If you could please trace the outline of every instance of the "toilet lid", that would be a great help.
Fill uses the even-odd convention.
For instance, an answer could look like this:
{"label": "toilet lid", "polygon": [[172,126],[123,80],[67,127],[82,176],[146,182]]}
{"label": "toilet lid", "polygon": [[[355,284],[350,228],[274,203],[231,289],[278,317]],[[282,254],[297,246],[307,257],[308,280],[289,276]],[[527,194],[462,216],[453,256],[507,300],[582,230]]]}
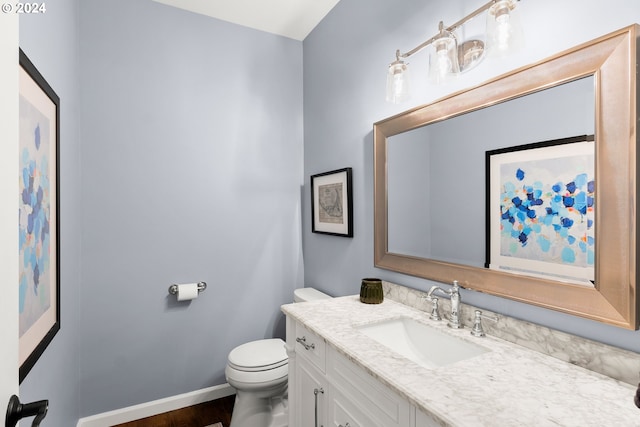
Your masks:
{"label": "toilet lid", "polygon": [[238,370],[245,371],[262,371],[276,368],[284,365],[288,363],[288,358],[286,353],[284,340],[278,339],[264,339],[243,344],[233,349],[229,354],[228,361],[230,366]]}

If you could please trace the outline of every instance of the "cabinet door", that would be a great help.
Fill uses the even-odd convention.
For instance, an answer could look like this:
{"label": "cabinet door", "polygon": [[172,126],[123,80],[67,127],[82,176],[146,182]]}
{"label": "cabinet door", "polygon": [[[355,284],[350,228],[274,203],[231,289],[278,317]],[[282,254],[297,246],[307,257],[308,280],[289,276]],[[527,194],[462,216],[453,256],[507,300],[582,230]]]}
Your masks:
{"label": "cabinet door", "polygon": [[365,409],[357,406],[354,402],[341,393],[339,389],[333,387],[328,390],[327,397],[328,411],[327,409],[328,427],[386,427],[384,424],[372,419],[365,413]]}
{"label": "cabinet door", "polygon": [[434,417],[416,409],[416,427],[441,427],[441,425]]}
{"label": "cabinet door", "polygon": [[297,357],[295,371],[295,393],[290,406],[290,410],[295,411],[295,426],[304,427],[323,427],[325,424],[325,408],[327,384],[324,375],[319,372],[310,362],[301,357]]}
{"label": "cabinet door", "polygon": [[[408,401],[387,387],[358,366],[336,351],[332,349],[327,354],[327,377],[331,382],[333,388],[339,389],[341,395],[345,397],[358,408],[368,417],[374,419],[377,423],[372,425],[380,425],[384,427],[407,427],[411,425],[411,406]],[[349,424],[353,426],[353,421]]]}

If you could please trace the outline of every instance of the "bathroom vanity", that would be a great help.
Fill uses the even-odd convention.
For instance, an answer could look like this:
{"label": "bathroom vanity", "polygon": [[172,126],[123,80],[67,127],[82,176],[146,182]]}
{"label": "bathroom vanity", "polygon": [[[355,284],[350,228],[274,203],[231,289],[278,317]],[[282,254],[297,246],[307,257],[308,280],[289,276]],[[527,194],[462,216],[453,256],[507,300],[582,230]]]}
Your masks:
{"label": "bathroom vanity", "polygon": [[[289,425],[299,427],[396,427],[467,426],[640,426],[640,412],[633,403],[634,386],[493,336],[475,337],[470,334],[471,326],[466,320],[464,329],[448,329],[446,320],[435,321],[429,320],[429,313],[387,298],[382,304],[371,305],[361,303],[358,296],[349,296],[321,301],[285,305],[281,308],[287,317],[287,350],[289,357]],[[401,323],[417,330],[398,332]]]}

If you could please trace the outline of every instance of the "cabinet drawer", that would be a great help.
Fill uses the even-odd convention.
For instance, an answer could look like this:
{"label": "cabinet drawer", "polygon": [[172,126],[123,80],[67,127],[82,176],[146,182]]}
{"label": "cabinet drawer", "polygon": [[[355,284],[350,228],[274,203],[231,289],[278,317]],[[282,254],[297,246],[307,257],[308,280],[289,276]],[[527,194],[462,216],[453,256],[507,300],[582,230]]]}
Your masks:
{"label": "cabinet drawer", "polygon": [[296,353],[308,360],[320,370],[324,373],[325,371],[325,341],[317,335],[309,330],[299,323],[296,323],[296,329],[295,340],[296,338],[295,349]]}
{"label": "cabinet drawer", "polygon": [[406,426],[410,425],[411,411],[411,405],[396,393],[375,379],[364,370],[356,365],[334,349],[330,348],[327,358],[327,375],[333,385],[345,396],[365,413],[385,427]]}

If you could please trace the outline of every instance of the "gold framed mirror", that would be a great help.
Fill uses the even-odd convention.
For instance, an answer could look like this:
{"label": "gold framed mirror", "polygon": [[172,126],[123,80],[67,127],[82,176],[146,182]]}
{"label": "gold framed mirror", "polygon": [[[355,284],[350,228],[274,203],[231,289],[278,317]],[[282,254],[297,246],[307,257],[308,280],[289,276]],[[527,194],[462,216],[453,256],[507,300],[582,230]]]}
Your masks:
{"label": "gold framed mirror", "polygon": [[[374,263],[376,267],[446,283],[456,280],[465,288],[544,307],[633,330],[638,328],[638,310],[636,286],[637,180],[637,97],[636,68],[638,25],[633,25],[561,53],[550,58],[514,71],[467,90],[458,92],[434,102],[374,123]],[[483,110],[585,78],[591,78],[593,82],[595,153],[595,186],[596,190],[594,286],[586,286],[546,277],[537,277],[426,257],[389,249],[389,147],[392,137],[447,120]],[[484,183],[478,183],[477,191],[485,192]]]}

